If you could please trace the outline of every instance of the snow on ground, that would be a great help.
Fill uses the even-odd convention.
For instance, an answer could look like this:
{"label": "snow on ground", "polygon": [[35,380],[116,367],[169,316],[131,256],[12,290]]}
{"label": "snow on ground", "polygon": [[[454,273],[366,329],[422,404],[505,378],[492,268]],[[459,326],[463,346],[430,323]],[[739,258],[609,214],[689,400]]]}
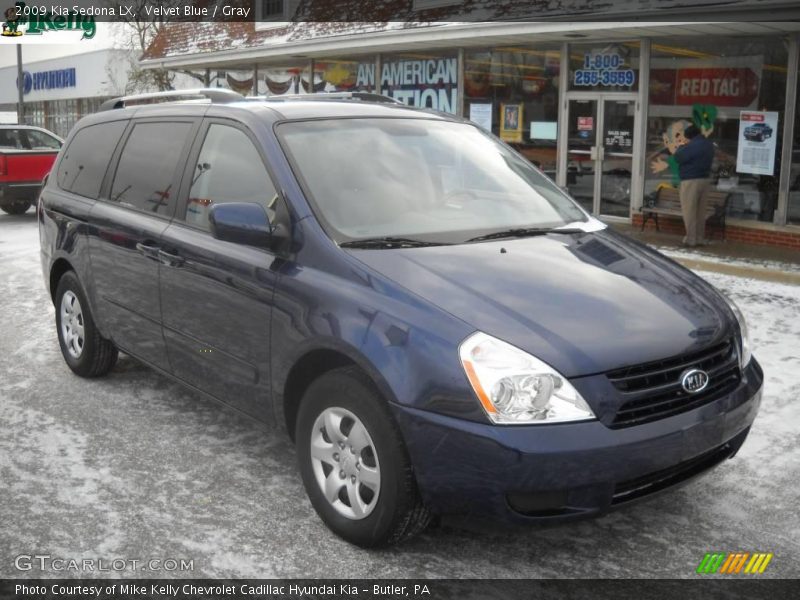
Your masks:
{"label": "snow on ground", "polygon": [[[60,356],[53,324],[53,309],[47,297],[40,270],[35,216],[31,212],[22,218],[0,217],[0,292],[5,302],[0,325],[0,577],[41,576],[40,571],[21,572],[14,569],[14,556],[37,553],[66,558],[193,559],[194,571],[167,575],[222,577],[690,577],[706,551],[766,551],[776,553],[764,577],[798,577],[800,481],[800,287],[705,272],[701,275],[735,299],[749,320],[757,358],[765,370],[766,383],[761,412],[740,455],[690,485],[598,519],[552,527],[478,533],[446,527],[434,529],[404,545],[384,551],[363,551],[337,539],[322,525],[307,500],[295,468],[295,454],[289,441],[229,412],[123,356],[110,377],[89,381],[73,377]],[[78,573],[46,571],[47,576],[73,576]],[[138,576],[164,575],[139,571]]]}
{"label": "snow on ground", "polygon": [[658,246],[654,246],[657,250],[670,257],[676,260],[687,259],[733,266],[737,267],[754,268],[760,268],[775,271],[780,271],[792,273],[800,273],[800,266],[796,263],[783,262],[772,260],[723,256],[701,249],[694,249]]}

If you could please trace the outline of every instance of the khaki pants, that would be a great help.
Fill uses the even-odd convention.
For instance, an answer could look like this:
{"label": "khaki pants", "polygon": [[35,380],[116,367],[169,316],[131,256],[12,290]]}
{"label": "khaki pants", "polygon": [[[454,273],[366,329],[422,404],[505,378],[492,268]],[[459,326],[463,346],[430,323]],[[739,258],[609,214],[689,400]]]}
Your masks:
{"label": "khaki pants", "polygon": [[705,241],[706,203],[703,199],[703,195],[710,186],[710,181],[706,179],[691,179],[680,182],[680,200],[686,232],[684,244],[692,246]]}

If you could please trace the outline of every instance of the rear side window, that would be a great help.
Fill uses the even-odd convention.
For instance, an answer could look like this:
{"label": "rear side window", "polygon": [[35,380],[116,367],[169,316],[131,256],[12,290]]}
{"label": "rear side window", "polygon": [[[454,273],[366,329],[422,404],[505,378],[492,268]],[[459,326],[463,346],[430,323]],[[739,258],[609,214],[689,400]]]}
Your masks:
{"label": "rear side window", "polygon": [[114,121],[90,126],[78,131],[70,143],[59,163],[57,173],[57,184],[59,188],[85,197],[94,199],[98,197],[102,182],[110,160],[118,142],[127,124],[127,121]]}
{"label": "rear side window", "polygon": [[176,167],[184,156],[183,150],[192,127],[192,123],[162,122],[152,123],[148,122],[135,125],[122,151],[108,200],[146,212],[169,216],[172,212],[177,191],[174,187]]}
{"label": "rear side window", "polygon": [[56,138],[43,132],[36,130],[28,129],[22,131],[27,142],[26,146],[33,150],[46,150],[59,149],[61,146],[61,142]]}
{"label": "rear side window", "polygon": [[0,149],[23,149],[21,138],[18,130],[14,129],[0,129]]}
{"label": "rear side window", "polygon": [[237,202],[258,203],[268,211],[273,207],[277,194],[259,153],[251,140],[243,131],[226,125],[212,124],[208,130],[194,172],[187,207],[185,220],[189,224],[209,230],[208,214],[211,204]]}

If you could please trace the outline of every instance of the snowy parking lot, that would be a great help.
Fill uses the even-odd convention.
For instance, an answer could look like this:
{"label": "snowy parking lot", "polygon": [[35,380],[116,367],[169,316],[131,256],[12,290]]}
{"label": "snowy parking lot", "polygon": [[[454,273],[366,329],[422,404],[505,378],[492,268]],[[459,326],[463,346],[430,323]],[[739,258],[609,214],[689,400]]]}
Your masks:
{"label": "snowy parking lot", "polygon": [[[55,314],[42,279],[35,214],[31,211],[21,217],[0,216],[0,288],[4,306],[0,335],[0,577],[92,576],[35,565],[22,571],[17,556],[37,554],[66,559],[191,560],[193,571],[172,570],[167,576],[218,577],[335,577],[339,578],[408,577],[508,578],[513,577],[692,577],[706,551],[775,553],[763,577],[800,577],[800,443],[800,287],[709,272],[700,274],[733,297],[749,320],[755,353],[766,374],[762,409],[740,454],[690,485],[597,519],[550,527],[526,527],[508,531],[472,531],[445,525],[431,530],[408,543],[383,551],[363,551],[336,538],[318,519],[306,497],[296,467],[294,449],[287,438],[217,406],[123,355],[109,377],[88,381],[74,376],[61,358],[53,322]],[[122,570],[122,576],[164,576],[165,572]]]}

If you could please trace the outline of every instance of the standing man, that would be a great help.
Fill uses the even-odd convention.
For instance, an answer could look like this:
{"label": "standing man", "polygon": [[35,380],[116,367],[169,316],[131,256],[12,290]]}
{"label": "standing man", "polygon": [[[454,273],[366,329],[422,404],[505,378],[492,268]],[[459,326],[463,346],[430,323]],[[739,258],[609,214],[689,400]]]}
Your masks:
{"label": "standing man", "polygon": [[709,177],[715,153],[715,146],[700,130],[696,125],[691,125],[684,130],[684,136],[688,141],[675,152],[674,157],[679,167],[680,185],[680,198],[686,233],[683,243],[687,246],[706,245],[705,235],[706,204],[703,200],[703,195],[710,185]]}

